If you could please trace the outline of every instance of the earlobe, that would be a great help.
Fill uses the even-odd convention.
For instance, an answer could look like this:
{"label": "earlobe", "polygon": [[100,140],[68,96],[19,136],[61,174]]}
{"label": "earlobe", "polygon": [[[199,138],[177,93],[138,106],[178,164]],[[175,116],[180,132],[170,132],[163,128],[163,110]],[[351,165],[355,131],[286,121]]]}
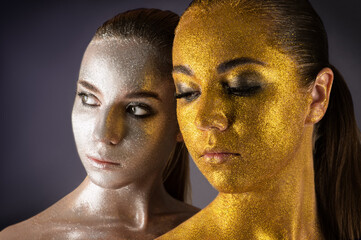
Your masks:
{"label": "earlobe", "polygon": [[315,124],[321,120],[324,115],[326,111],[328,106],[331,89],[333,81],[334,75],[330,68],[323,68],[317,76],[312,88],[311,93],[312,100],[307,118],[306,119],[306,124]]}

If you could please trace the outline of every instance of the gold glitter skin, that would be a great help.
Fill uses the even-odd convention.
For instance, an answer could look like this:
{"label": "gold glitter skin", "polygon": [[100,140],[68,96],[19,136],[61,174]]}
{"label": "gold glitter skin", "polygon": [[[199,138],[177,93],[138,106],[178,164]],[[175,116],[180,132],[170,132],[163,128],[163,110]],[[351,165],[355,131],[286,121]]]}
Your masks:
{"label": "gold glitter skin", "polygon": [[[182,134],[189,151],[199,169],[213,186],[220,192],[216,199],[192,218],[158,239],[320,239],[317,220],[312,151],[313,124],[322,118],[324,112],[316,108],[311,88],[301,87],[296,64],[292,58],[281,51],[276,43],[268,34],[268,23],[259,18],[259,14],[251,9],[244,11],[225,5],[216,5],[206,10],[194,6],[184,14],[177,29],[173,50],[174,78],[178,97],[177,104],[177,117]],[[323,101],[323,107],[327,108],[327,102]],[[327,89],[322,89],[329,93],[330,83]]]}

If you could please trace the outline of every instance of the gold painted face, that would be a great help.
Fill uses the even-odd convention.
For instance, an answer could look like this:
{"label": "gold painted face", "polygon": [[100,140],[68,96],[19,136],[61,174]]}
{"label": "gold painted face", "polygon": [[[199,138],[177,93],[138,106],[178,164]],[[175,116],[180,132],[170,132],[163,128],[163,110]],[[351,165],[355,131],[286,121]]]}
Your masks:
{"label": "gold painted face", "polygon": [[178,132],[174,95],[174,86],[169,76],[161,72],[157,54],[153,47],[148,44],[131,40],[113,39],[115,40],[97,40],[90,43],[84,55],[80,71],[77,89],[77,96],[75,100],[72,115],[73,130],[79,155],[90,179],[97,185],[107,188],[118,188],[137,181],[144,181],[157,174],[161,174],[168,158],[176,143],[176,136]]}
{"label": "gold painted face", "polygon": [[280,172],[289,162],[297,151],[302,138],[307,114],[311,98],[306,89],[299,87],[300,78],[296,71],[296,66],[290,57],[280,52],[267,35],[267,25],[253,13],[241,12],[226,6],[217,6],[208,11],[203,12],[194,8],[183,16],[178,27],[173,48],[173,62],[174,66],[173,77],[175,81],[177,96],[177,115],[182,134],[189,151],[200,170],[217,190],[231,193],[248,191]]}

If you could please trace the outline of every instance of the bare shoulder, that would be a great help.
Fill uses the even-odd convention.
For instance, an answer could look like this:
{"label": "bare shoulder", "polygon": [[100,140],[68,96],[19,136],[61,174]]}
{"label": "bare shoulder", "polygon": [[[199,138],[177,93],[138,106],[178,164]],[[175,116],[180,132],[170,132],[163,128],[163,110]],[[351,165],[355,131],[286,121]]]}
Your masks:
{"label": "bare shoulder", "polygon": [[64,221],[58,221],[58,219],[48,219],[48,221],[43,217],[36,216],[32,218],[14,225],[8,227],[3,230],[0,234],[0,240],[34,240],[34,239],[38,240],[61,239],[68,239],[67,235],[69,231],[66,231],[70,229]]}
{"label": "bare shoulder", "polygon": [[6,228],[0,232],[0,240],[32,240],[36,239],[38,240],[61,239],[67,239],[64,234],[67,234],[67,230],[69,229],[69,225],[65,217],[61,214],[57,215],[52,209],[47,209],[42,213],[22,222],[10,226]]}
{"label": "bare shoulder", "polygon": [[39,239],[39,237],[36,233],[36,225],[33,218],[31,218],[27,220],[10,226],[6,228],[0,232],[0,240],[16,240]]}
{"label": "bare shoulder", "polygon": [[26,220],[16,224],[10,226],[6,228],[0,232],[0,240],[15,240],[19,239],[23,240],[44,239],[50,239],[48,234],[55,231],[59,222],[64,222],[66,211],[63,211],[64,207],[61,200],[56,203],[50,207],[46,209],[40,213]]}

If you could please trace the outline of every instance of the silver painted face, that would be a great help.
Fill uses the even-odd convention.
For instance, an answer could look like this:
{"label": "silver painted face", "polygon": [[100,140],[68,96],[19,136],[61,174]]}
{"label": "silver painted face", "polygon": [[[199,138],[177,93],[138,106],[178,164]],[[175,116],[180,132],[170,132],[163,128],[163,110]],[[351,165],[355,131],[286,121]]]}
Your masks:
{"label": "silver painted face", "polygon": [[115,189],[134,182],[143,182],[153,176],[160,175],[168,158],[176,143],[176,136],[178,132],[174,95],[174,86],[168,74],[162,74],[156,51],[150,44],[135,40],[111,39],[113,40],[93,40],[89,45],[84,55],[80,70],[76,96],[72,114],[72,123],[76,144],[80,158],[92,182],[101,187]]}

